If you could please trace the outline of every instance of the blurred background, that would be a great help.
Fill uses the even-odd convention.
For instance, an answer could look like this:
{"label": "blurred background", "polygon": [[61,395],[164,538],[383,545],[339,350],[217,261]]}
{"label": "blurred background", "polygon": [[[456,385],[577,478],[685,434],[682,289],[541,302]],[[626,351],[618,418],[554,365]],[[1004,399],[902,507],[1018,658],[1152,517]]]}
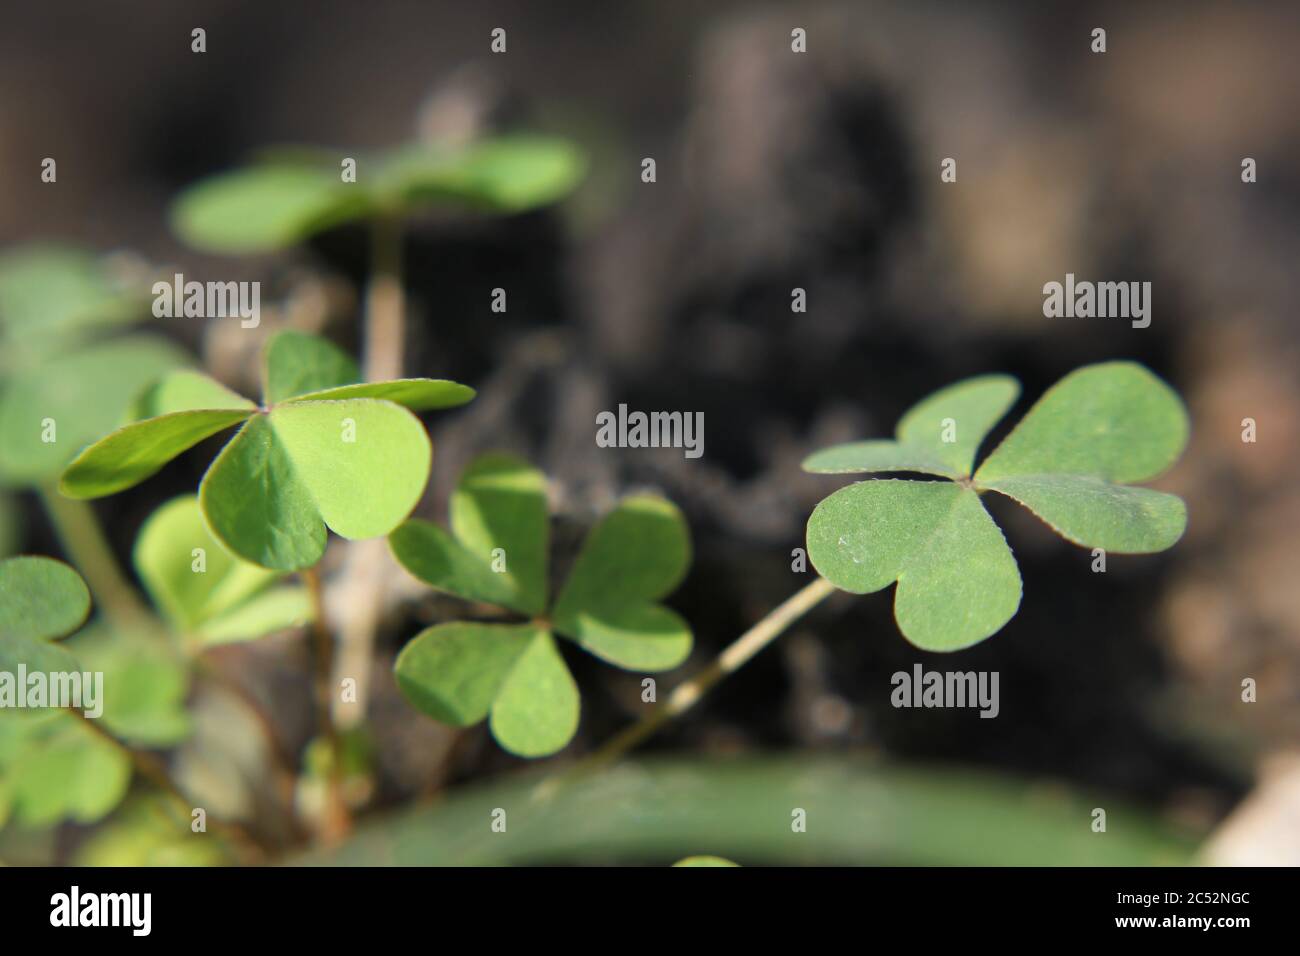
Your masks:
{"label": "blurred background", "polygon": [[[1156,485],[1188,500],[1189,533],[1164,555],[1109,557],[1107,572],[1008,501],[988,502],[1019,560],[1026,593],[1019,614],[995,637],[955,656],[920,653],[897,633],[890,594],[832,599],[640,751],[653,761],[610,772],[549,818],[543,844],[450,852],[455,833],[528,765],[496,748],[484,727],[453,732],[413,712],[391,683],[391,659],[416,630],[456,612],[408,580],[391,587],[377,640],[359,781],[360,837],[314,858],[327,862],[667,862],[693,852],[723,852],[742,862],[1094,862],[1086,808],[1125,805],[1144,821],[1125,861],[1300,862],[1300,394],[1300,331],[1294,300],[1300,204],[1300,13],[1294,4],[770,3],[169,3],[140,0],[130,6],[53,2],[6,8],[0,47],[0,245],[65,241],[165,275],[262,281],[261,328],[180,318],[150,321],[233,388],[255,390],[255,357],[265,335],[285,326],[320,332],[354,349],[367,256],[363,231],[339,228],[286,255],[203,257],[168,231],[167,204],[184,185],[239,164],[268,143],[366,149],[526,130],[571,137],[587,152],[587,178],[562,205],[517,217],[422,214],[407,236],[408,374],[452,378],[480,389],[473,405],[428,418],[437,453],[421,515],[441,521],[458,472],[475,453],[501,448],[528,456],[551,476],[561,554],[620,494],[652,487],[681,505],[691,524],[696,562],[671,602],[695,627],[696,652],[659,686],[675,685],[808,579],[790,568],[811,508],[842,481],[799,471],[802,456],[836,442],[888,435],[902,410],[943,384],[990,370],[1019,376],[1025,392],[1008,425],[1053,381],[1083,363],[1122,357],[1144,362],[1186,397],[1194,428],[1184,459]],[[223,687],[196,679],[185,700],[196,732],[158,754],[210,807],[277,836],[277,782],[264,754],[244,745],[250,699],[270,719],[284,752],[300,755],[314,733],[301,633],[292,631],[210,653]],[[148,794],[134,794],[97,823],[0,830],[0,858],[12,861],[148,862],[147,837],[130,828]],[[596,448],[595,413],[621,404],[705,413],[705,454]],[[891,708],[889,675],[919,662],[929,669],[1000,671],[1001,714]],[[1044,318],[1042,285],[1065,276],[1152,282],[1153,322]],[[565,650],[584,701],[580,734],[557,767],[641,716],[640,679]],[[140,525],[158,504],[195,486],[210,456],[201,449],[96,509],[125,565]],[[765,786],[773,800],[841,800],[840,824],[795,850],[758,823]],[[59,547],[31,492],[19,490],[9,549],[58,555]],[[41,158],[58,158],[58,184],[40,182]],[[507,29],[507,53],[489,52],[493,28]],[[192,28],[207,30],[207,53],[190,52]],[[508,313],[491,311],[493,288],[508,289]],[[793,28],[807,30],[807,54],[790,52]],[[1107,53],[1090,51],[1092,28],[1106,28]],[[957,159],[957,182],[940,182],[940,162]],[[790,311],[792,288],[807,290],[807,312]],[[330,600],[346,610],[345,582],[336,574]],[[642,158],[656,159],[657,182],[641,182]],[[1243,158],[1257,161],[1258,182],[1242,183]],[[1242,679],[1257,681],[1258,701],[1242,702]],[[1257,421],[1258,441],[1242,443],[1245,417]],[[272,843],[291,859],[302,847],[288,838]],[[770,826],[788,834],[788,809]]]}

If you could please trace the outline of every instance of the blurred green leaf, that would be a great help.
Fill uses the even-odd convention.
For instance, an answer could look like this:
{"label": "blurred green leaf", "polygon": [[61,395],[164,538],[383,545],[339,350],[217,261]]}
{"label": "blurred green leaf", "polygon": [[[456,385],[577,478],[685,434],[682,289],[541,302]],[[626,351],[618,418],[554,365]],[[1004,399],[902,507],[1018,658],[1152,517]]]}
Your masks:
{"label": "blurred green leaf", "polygon": [[[412,809],[363,828],[341,847],[319,849],[290,861],[295,864],[343,866],[439,866],[666,863],[702,851],[754,865],[1152,866],[1189,864],[1195,844],[1191,836],[1106,795],[1076,792],[1055,783],[960,770],[910,769],[839,755],[832,757],[709,758],[632,761],[569,783],[550,799],[539,796],[540,773],[465,788],[428,807]],[[482,821],[498,806],[508,813],[509,840],[493,833]],[[1101,839],[1090,829],[1092,807],[1107,806],[1109,830]],[[808,822],[806,833],[791,833],[791,812],[803,808]]]}
{"label": "blurred green leaf", "polygon": [[89,592],[83,580],[71,567],[53,559],[36,556],[23,556],[0,560],[0,673],[16,675],[21,665],[31,671],[56,672],[74,669],[75,662],[69,653],[46,643],[69,635],[83,624],[89,612],[91,601]]}
{"label": "blurred green leaf", "polygon": [[198,249],[225,254],[243,254],[269,251],[290,246],[320,231],[366,214],[369,210],[368,196],[354,184],[342,183],[339,173],[302,165],[271,165],[241,169],[211,177],[187,189],[176,201],[171,212],[172,226],[180,238]]}
{"label": "blurred green leaf", "polygon": [[357,181],[343,183],[340,164],[347,154],[312,148],[280,148],[268,162],[211,177],[186,189],[172,206],[172,224],[179,237],[195,247],[219,253],[239,254],[269,251],[293,245],[318,232],[357,219],[404,213],[430,202],[456,202],[499,213],[516,213],[554,202],[571,191],[583,174],[584,159],[574,144],[553,137],[509,136],[453,149],[418,145],[406,146],[377,156],[351,155],[357,162]]}
{"label": "blurred green leaf", "polygon": [[397,196],[407,206],[434,201],[455,201],[498,212],[514,213],[553,203],[568,194],[580,181],[586,164],[580,151],[568,140],[539,136],[510,136],[474,144],[464,149],[451,151],[419,146],[402,148],[381,160],[378,190],[384,196]]}
{"label": "blurred green leaf", "polygon": [[75,570],[60,561],[38,556],[21,556],[0,561],[0,636],[19,636],[35,640],[52,640],[68,635],[84,622],[89,612],[90,596],[87,587]]}
{"label": "blurred green leaf", "polygon": [[135,320],[143,311],[144,295],[133,294],[114,281],[98,257],[75,247],[46,244],[34,244],[10,248],[0,255],[0,373],[27,369],[102,332]]}
{"label": "blurred green leaf", "polygon": [[119,425],[139,390],[166,372],[188,361],[183,352],[163,340],[149,337],[129,337],[90,347],[36,366],[15,376],[0,395],[0,479],[25,484],[38,484],[53,480],[79,450]]}
{"label": "blurred green leaf", "polygon": [[68,641],[83,671],[103,672],[103,714],[96,720],[107,730],[130,745],[153,748],[174,745],[188,737],[192,722],[184,707],[189,687],[188,664],[162,631],[116,630],[98,622],[84,629]]}
{"label": "blurred green leaf", "polygon": [[141,529],[134,550],[135,568],[154,602],[176,629],[211,644],[255,638],[311,619],[310,596],[300,587],[273,588],[283,575],[243,561],[230,554],[208,530],[196,497],[188,495],[176,498],[157,509]]}
{"label": "blurred green leaf", "polygon": [[209,834],[192,832],[189,818],[181,818],[173,808],[165,806],[158,799],[134,798],[125,803],[76,849],[72,864],[85,867],[165,867],[218,866],[232,861],[220,841]]}
{"label": "blurred green leaf", "polygon": [[50,826],[66,820],[89,824],[108,814],[125,796],[132,772],[128,756],[76,719],[60,712],[46,712],[38,716],[0,712],[0,791],[6,792],[0,803],[8,803],[12,820],[23,826],[35,828]]}

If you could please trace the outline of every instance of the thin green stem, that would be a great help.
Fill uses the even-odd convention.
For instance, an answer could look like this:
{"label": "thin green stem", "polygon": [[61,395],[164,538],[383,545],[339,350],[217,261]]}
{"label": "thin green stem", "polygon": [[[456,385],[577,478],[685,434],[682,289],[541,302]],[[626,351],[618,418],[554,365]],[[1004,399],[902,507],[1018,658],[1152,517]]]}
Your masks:
{"label": "thin green stem", "polygon": [[150,616],[121,570],[104,535],[100,524],[92,508],[87,502],[65,497],[52,487],[40,487],[40,498],[66,554],[85,579],[97,605],[113,625],[119,627],[141,622]]}
{"label": "thin green stem", "polygon": [[824,578],[818,577],[774,609],[732,643],[705,669],[674,689],[664,704],[618,734],[559,777],[545,780],[537,791],[538,796],[550,795],[561,782],[613,763],[651,736],[667,723],[689,710],[714,686],[746,663],[799,619],[835,591],[835,587]]}

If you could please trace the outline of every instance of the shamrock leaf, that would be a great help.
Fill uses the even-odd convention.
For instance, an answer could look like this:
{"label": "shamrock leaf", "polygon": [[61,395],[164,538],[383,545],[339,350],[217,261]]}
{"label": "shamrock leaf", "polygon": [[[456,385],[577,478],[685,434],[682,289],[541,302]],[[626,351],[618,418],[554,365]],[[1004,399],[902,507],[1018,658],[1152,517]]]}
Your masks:
{"label": "shamrock leaf", "polygon": [[296,332],[281,332],[268,343],[263,372],[263,404],[259,406],[198,373],[182,372],[164,378],[137,400],[137,411],[151,416],[124,426],[83,451],[64,471],[59,490],[73,498],[91,498],[116,493],[151,476],[173,458],[204,439],[237,425],[242,426],[209,467],[199,489],[199,501],[209,528],[226,548],[242,559],[275,570],[297,570],[315,565],[324,551],[327,527],[345,538],[359,539],[386,535],[413,509],[427,481],[432,451],[426,432],[412,411],[456,407],[474,398],[473,389],[445,380],[416,379],[358,384],[359,373],[349,357],[325,341]]}
{"label": "shamrock leaf", "polygon": [[[374,156],[319,150],[286,150],[264,163],[217,176],[196,184],[180,196],[172,211],[173,227],[185,241],[201,249],[232,254],[260,252],[288,247],[326,229],[358,219],[392,216],[432,201],[453,201],[500,213],[519,212],[556,201],[573,188],[583,171],[580,151],[564,140],[535,136],[514,136],[491,140],[456,149],[410,146]],[[343,182],[339,164],[348,154],[357,159],[356,181]]]}
{"label": "shamrock leaf", "polygon": [[65,671],[76,667],[72,657],[64,650],[51,646],[48,642],[65,637],[80,627],[90,611],[90,596],[86,585],[74,570],[61,562],[46,557],[24,556],[0,561],[0,673],[17,674],[20,664],[32,671]]}
{"label": "shamrock leaf", "polygon": [[657,602],[678,586],[690,561],[690,540],[680,512],[669,502],[650,496],[629,497],[592,529],[547,616],[547,560],[549,528],[543,475],[525,462],[508,455],[488,455],[475,460],[464,473],[451,500],[451,534],[421,519],[408,520],[388,538],[395,557],[416,577],[435,588],[474,601],[497,605],[532,618],[529,623],[511,624],[456,622],[428,628],[405,646],[394,665],[398,686],[417,708],[445,723],[466,727],[489,717],[492,734],[505,749],[525,757],[544,756],[565,747],[577,730],[579,695],[552,635],[558,633],[612,664],[629,669],[656,671],[678,666],[690,652],[691,628],[677,615]]}
{"label": "shamrock leaf", "polygon": [[189,674],[184,657],[161,630],[136,628],[115,630],[97,621],[80,632],[70,642],[83,670],[103,673],[103,713],[98,719],[113,735],[132,745],[154,748],[172,746],[186,739],[191,731],[191,719],[184,706],[189,689]]}
{"label": "shamrock leaf", "polygon": [[1171,548],[1186,528],[1186,506],[1175,496],[1125,484],[1154,478],[1177,459],[1188,439],[1187,414],[1176,394],[1145,368],[1130,362],[1109,362],[1077,369],[1048,391],[971,477],[977,448],[1017,396],[1019,386],[1006,376],[984,376],[945,388],[908,411],[898,425],[896,441],[860,442],[824,450],[804,461],[805,470],[822,473],[911,471],[947,477],[951,482],[875,480],[850,485],[822,500],[808,520],[808,554],[817,570],[840,589],[869,594],[897,581],[895,616],[903,635],[923,650],[948,651],[964,648],[995,634],[1017,611],[1022,588],[1017,565],[1002,535],[978,498],[993,490],[1019,501],[1075,544],[1125,553],[1147,553]]}
{"label": "shamrock leaf", "polygon": [[153,602],[177,631],[193,636],[209,645],[250,639],[305,622],[312,617],[311,599],[303,587],[276,585],[283,575],[240,560],[228,552],[206,527],[197,497],[185,494],[159,507],[142,527],[134,549],[134,565]]}

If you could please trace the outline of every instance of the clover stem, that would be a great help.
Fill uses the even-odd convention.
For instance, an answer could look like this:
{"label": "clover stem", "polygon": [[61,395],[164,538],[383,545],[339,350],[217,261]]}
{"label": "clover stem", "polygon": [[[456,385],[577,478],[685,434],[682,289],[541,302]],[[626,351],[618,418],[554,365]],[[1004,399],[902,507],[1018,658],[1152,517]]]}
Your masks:
{"label": "clover stem", "polygon": [[116,628],[148,619],[148,613],[119,567],[92,507],[84,501],[67,498],[51,487],[41,487],[38,493],[64,551],[85,579],[97,605]]}
{"label": "clover stem", "polygon": [[[566,777],[590,771],[614,762],[651,736],[664,725],[693,707],[709,690],[727,676],[737,670],[791,626],[796,621],[835,591],[835,586],[825,579],[818,577],[774,609],[722,651],[720,655],[705,669],[673,690],[664,704],[636,723],[628,727],[575,765]],[[543,788],[552,781],[543,782]]]}
{"label": "clover stem", "polygon": [[363,355],[364,376],[367,381],[384,381],[402,377],[405,339],[402,246],[403,237],[400,220],[391,216],[380,216],[372,223],[371,246],[371,272],[366,291]]}
{"label": "clover stem", "polygon": [[[344,727],[361,722],[369,692],[372,655],[384,598],[387,573],[392,567],[383,538],[349,544],[343,575],[348,593],[339,627],[338,670],[356,681],[356,705],[336,707],[335,716]],[[404,372],[405,333],[402,246],[403,238],[400,218],[391,214],[378,216],[371,225],[371,272],[366,291],[363,355],[364,380],[372,382],[401,378]]]}
{"label": "clover stem", "polygon": [[[130,760],[134,770],[168,796],[180,810],[184,818],[189,819],[194,809],[191,802],[174,782],[161,762],[151,754],[134,749],[115,736],[102,726],[98,719],[92,719],[76,708],[69,708],[66,712],[78,719],[86,729]],[[241,825],[231,822],[212,820],[212,827],[236,845],[246,857],[250,851],[260,857],[265,851],[265,847]]]}
{"label": "clover stem", "polygon": [[344,751],[342,739],[332,714],[334,652],[334,642],[327,625],[322,585],[318,569],[314,567],[302,571],[301,575],[310,595],[313,611],[311,626],[314,694],[320,731],[328,743],[330,754],[324,834],[330,840],[341,838],[351,827],[350,815],[343,794],[343,763]]}

